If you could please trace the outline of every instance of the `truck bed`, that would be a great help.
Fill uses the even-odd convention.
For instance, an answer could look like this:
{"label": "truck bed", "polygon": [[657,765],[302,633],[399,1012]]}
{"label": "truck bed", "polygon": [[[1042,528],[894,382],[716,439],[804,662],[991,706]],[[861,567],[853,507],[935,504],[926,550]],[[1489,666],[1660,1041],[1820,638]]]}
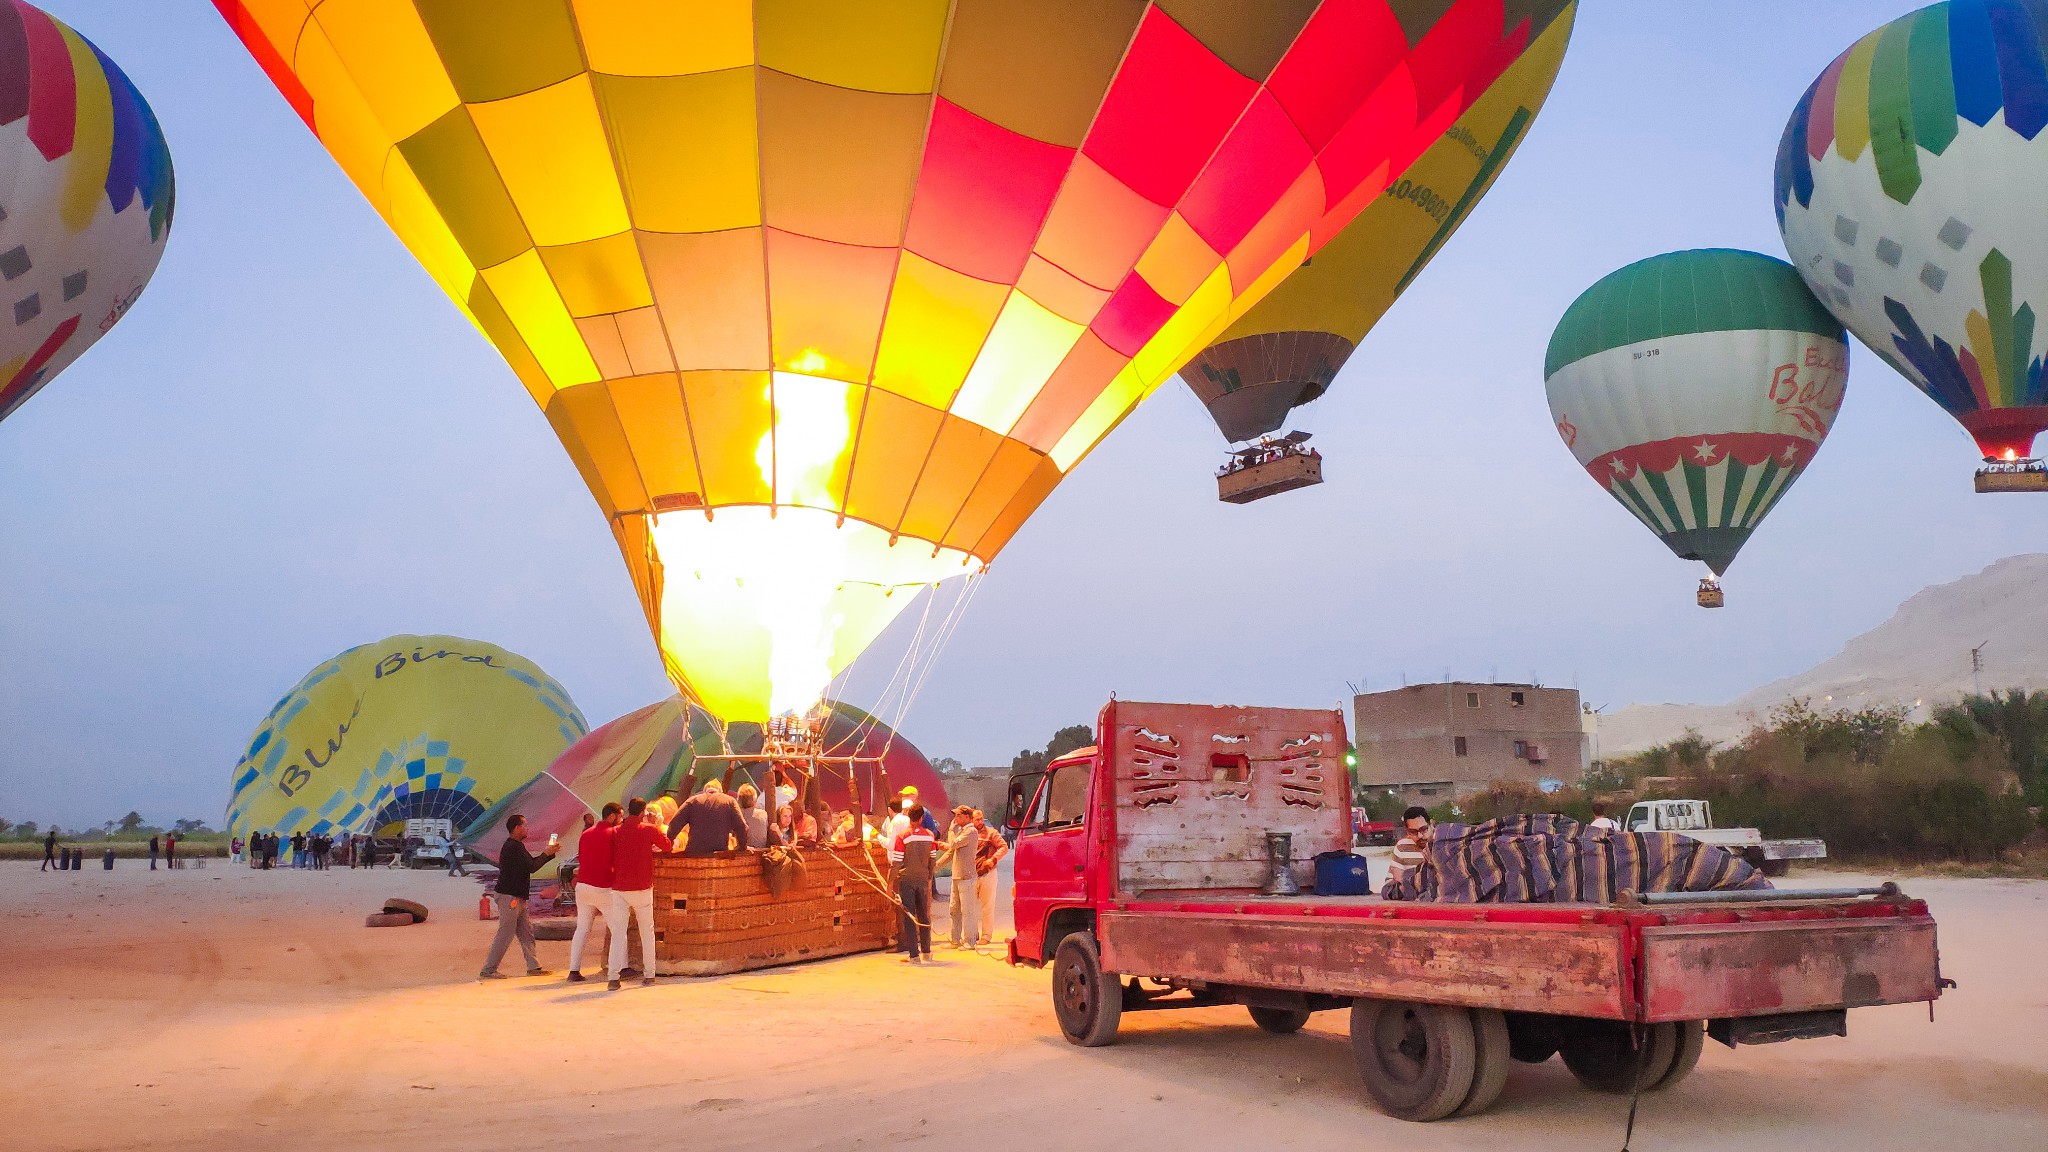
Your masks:
{"label": "truck bed", "polygon": [[1099,911],[1103,968],[1129,976],[1331,995],[1438,1003],[1644,1022],[1732,1018],[1931,1000],[1937,997],[1934,924],[1923,902],[1901,897],[1862,900],[1812,899],[1789,889],[1779,898],[1736,906],[1545,904],[1453,904],[1385,901],[1375,897],[1273,897],[1234,891],[1164,891],[1113,901]]}

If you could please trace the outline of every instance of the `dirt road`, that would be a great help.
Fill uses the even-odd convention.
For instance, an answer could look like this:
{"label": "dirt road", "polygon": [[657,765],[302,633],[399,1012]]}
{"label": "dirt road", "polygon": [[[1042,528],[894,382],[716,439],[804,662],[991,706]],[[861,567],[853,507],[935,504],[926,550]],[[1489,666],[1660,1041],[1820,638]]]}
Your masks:
{"label": "dirt road", "polygon": [[[34,865],[0,864],[0,1020],[8,1067],[0,1083],[0,1147],[11,1149],[478,1149],[486,1148],[879,1149],[908,1144],[998,1150],[1275,1148],[1596,1149],[1619,1147],[1626,1101],[1581,1092],[1561,1065],[1515,1066],[1501,1104],[1479,1118],[1419,1127],[1387,1119],[1370,1108],[1353,1075],[1342,1013],[1321,1014],[1297,1037],[1266,1036],[1237,1008],[1128,1016],[1117,1046],[1083,1051],[1061,1041],[1051,1021],[1045,974],[942,948],[938,966],[916,970],[879,955],[613,993],[552,978],[477,984],[473,979],[493,926],[476,921],[477,886],[429,872],[251,872],[216,862],[204,870],[37,873]],[[1699,1071],[1677,1090],[1646,1098],[1635,1140],[1637,1150],[2042,1150],[2048,1134],[2048,882],[1920,879],[1907,888],[1929,899],[1941,924],[1944,971],[1961,982],[1936,1011],[1910,1006],[1854,1011],[1848,1038],[1731,1051],[1711,1043]],[[387,895],[413,896],[435,911],[421,926],[369,931],[360,922]],[[543,962],[560,973],[568,945],[542,943]]]}

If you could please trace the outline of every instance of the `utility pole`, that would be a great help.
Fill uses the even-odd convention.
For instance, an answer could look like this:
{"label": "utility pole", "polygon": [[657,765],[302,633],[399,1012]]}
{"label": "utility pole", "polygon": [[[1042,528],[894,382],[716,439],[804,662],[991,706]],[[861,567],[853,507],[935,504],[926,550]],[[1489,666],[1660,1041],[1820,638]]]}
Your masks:
{"label": "utility pole", "polygon": [[1982,697],[1981,680],[1981,674],[1983,666],[1982,651],[1988,644],[1989,640],[1971,649],[1971,667],[1973,683],[1973,695]]}

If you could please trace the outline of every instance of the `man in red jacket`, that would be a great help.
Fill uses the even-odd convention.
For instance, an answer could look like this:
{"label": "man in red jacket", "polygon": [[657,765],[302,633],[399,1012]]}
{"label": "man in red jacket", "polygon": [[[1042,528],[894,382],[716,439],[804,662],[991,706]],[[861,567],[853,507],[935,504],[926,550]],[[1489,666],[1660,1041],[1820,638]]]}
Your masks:
{"label": "man in red jacket", "polygon": [[612,895],[607,924],[610,935],[608,990],[619,990],[627,956],[627,934],[631,917],[637,913],[644,967],[642,985],[653,985],[656,974],[652,887],[654,856],[671,852],[671,844],[664,832],[646,820],[646,800],[636,797],[628,803],[626,820],[611,833],[612,863]]}
{"label": "man in red jacket", "polygon": [[609,801],[602,808],[602,819],[583,831],[579,839],[574,893],[577,910],[577,923],[570,948],[568,982],[582,982],[586,979],[580,971],[580,965],[595,916],[604,916],[608,933],[623,932],[623,927],[613,930],[610,912],[613,878],[611,837],[623,816],[621,805]]}

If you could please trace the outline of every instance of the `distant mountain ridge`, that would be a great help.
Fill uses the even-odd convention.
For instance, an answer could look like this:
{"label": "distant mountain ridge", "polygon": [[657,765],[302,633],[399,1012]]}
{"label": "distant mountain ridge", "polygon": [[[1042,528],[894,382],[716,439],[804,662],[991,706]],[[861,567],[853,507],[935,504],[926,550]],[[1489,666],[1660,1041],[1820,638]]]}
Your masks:
{"label": "distant mountain ridge", "polygon": [[1795,697],[1810,697],[1816,707],[1856,709],[1879,704],[1921,705],[1917,715],[1972,691],[1970,649],[1985,643],[1983,689],[2048,689],[2048,554],[2026,554],[2000,559],[1976,574],[1925,588],[1908,598],[1885,623],[1850,640],[1840,653],[1802,673],[1772,682],[1726,705],[1636,704],[1600,718],[1600,755],[1621,755],[1678,737],[1689,727],[1718,742],[1736,741],[1780,704]]}

